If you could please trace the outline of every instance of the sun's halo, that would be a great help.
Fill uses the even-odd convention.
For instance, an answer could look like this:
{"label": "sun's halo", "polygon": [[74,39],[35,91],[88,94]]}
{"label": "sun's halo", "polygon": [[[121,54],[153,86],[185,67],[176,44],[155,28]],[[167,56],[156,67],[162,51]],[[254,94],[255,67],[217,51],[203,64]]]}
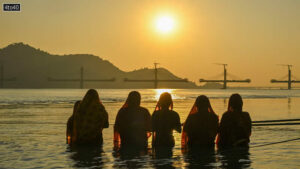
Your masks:
{"label": "sun's halo", "polygon": [[157,18],[155,23],[156,29],[159,32],[165,34],[169,33],[173,31],[175,27],[175,21],[173,17],[166,15],[165,16],[161,16]]}

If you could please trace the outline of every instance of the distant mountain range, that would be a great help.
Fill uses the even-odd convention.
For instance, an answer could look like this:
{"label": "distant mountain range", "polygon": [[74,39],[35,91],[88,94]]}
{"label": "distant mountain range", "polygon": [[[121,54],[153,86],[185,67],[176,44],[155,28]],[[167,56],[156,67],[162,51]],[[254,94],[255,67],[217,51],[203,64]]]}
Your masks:
{"label": "distant mountain range", "polygon": [[[0,82],[3,88],[80,88],[81,68],[83,66],[83,79],[87,80],[106,79],[116,79],[113,81],[84,81],[83,86],[85,88],[154,88],[154,82],[125,82],[124,79],[146,80],[150,80],[154,79],[154,69],[145,68],[128,72],[123,71],[108,61],[104,60],[97,56],[86,54],[57,55],[49,54],[49,53],[22,43],[15,43],[1,49],[0,50],[0,64],[4,65],[0,71]],[[187,82],[158,82],[158,88],[200,88],[194,83],[189,81]],[[182,80],[184,79],[176,76],[166,69],[162,68],[158,68],[158,80]],[[63,81],[53,81],[54,79],[58,80],[58,79]]]}

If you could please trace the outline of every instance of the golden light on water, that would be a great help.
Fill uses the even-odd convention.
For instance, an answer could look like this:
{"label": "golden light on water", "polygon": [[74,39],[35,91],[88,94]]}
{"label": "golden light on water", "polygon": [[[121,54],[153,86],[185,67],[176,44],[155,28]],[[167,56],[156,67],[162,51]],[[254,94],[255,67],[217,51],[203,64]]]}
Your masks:
{"label": "golden light on water", "polygon": [[155,91],[155,99],[158,100],[161,94],[165,92],[167,92],[171,94],[172,96],[172,98],[174,98],[173,95],[174,97],[173,93],[174,95],[173,91],[174,93],[174,89],[154,89]]}

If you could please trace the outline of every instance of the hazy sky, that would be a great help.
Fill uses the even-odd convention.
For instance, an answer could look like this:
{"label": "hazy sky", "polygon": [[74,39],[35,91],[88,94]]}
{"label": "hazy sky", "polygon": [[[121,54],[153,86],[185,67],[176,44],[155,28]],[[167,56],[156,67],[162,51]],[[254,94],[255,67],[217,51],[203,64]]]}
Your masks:
{"label": "hazy sky", "polygon": [[[17,2],[21,3],[21,12],[4,12],[1,5],[0,20],[0,48],[4,47],[11,43],[22,42],[47,51],[53,54],[64,54],[87,53],[96,55],[108,60],[124,71],[129,71],[145,67],[152,67],[154,61],[158,62],[164,67],[180,77],[186,77],[194,82],[201,78],[215,78],[223,71],[221,67],[212,63],[229,63],[228,72],[240,78],[252,78],[252,85],[259,86],[265,85],[274,86],[268,82],[273,78],[280,78],[287,74],[287,69],[276,64],[293,64],[293,75],[300,78],[300,0],[251,0],[247,1],[237,0],[205,0],[172,0],[168,1],[142,0],[90,0],[86,1],[78,0],[21,0],[23,1],[0,0],[0,4],[5,3]],[[155,24],[156,19],[166,15],[172,18],[175,23],[173,31],[167,34],[163,34],[157,31]]]}

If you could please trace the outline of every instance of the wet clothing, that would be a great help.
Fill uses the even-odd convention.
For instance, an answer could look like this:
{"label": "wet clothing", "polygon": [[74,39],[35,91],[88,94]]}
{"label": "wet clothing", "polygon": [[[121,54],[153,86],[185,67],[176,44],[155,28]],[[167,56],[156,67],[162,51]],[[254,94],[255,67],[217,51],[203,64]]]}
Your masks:
{"label": "wet clothing", "polygon": [[108,114],[105,109],[103,105],[100,102],[96,103],[92,101],[91,103],[83,104],[80,105],[78,110],[74,113],[73,127],[72,138],[72,143],[81,144],[102,144],[103,142],[102,132],[103,128],[107,128],[109,127],[108,118]]}
{"label": "wet clothing", "polygon": [[[139,107],[129,107],[121,108],[118,113],[116,119],[114,129],[114,139],[115,149],[117,145],[123,147],[127,146],[146,147],[148,146],[148,137],[147,132],[148,134],[151,130],[151,116],[148,110],[142,107],[138,106]],[[119,140],[117,139],[120,139],[120,145],[117,144],[119,144]]]}
{"label": "wet clothing", "polygon": [[180,134],[181,130],[181,127],[180,118],[177,112],[176,112],[172,110],[165,109],[167,110],[162,109],[160,110],[155,111],[152,115],[152,123],[153,137],[152,146],[168,146],[172,147],[176,144],[175,143],[173,135],[173,130],[177,130]]}
{"label": "wet clothing", "polygon": [[198,112],[194,114],[190,114],[187,119],[184,125],[183,131],[186,132],[187,136],[187,145],[190,147],[214,147],[214,144],[215,138],[217,134],[219,125],[218,121],[218,117],[215,113],[207,112]]}
{"label": "wet clothing", "polygon": [[71,118],[70,116],[67,122],[67,126],[66,137],[66,141],[68,145],[69,143],[70,145],[72,136],[73,124],[74,116],[72,114]]}
{"label": "wet clothing", "polygon": [[250,116],[248,112],[243,112],[239,111],[239,112],[235,111],[231,112],[228,111],[223,114],[220,124],[219,136],[218,145],[220,147],[244,146],[248,146],[249,141],[251,140],[249,138],[251,134],[252,122]]}

